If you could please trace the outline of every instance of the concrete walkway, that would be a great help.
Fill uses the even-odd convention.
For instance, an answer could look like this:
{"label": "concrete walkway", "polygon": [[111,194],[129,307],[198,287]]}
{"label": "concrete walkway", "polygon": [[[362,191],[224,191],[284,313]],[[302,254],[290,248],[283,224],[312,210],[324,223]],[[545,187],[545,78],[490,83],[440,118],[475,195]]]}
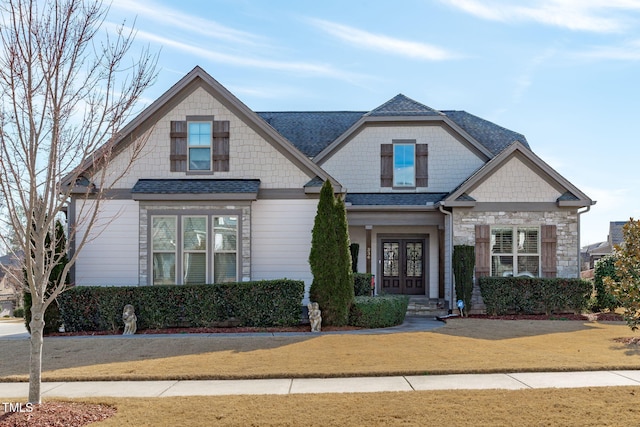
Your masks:
{"label": "concrete walkway", "polygon": [[[165,381],[144,381],[48,382],[42,383],[42,396],[46,398],[51,397],[162,397],[185,396],[244,395],[329,393],[403,392],[466,389],[500,389],[513,390],[524,389],[623,386],[640,386],[640,371],[636,370],[630,371],[598,371],[553,373],[547,372],[535,373],[479,374],[442,375],[342,378],[274,379],[244,380]],[[0,398],[26,398],[28,394],[28,383],[0,383]]]}

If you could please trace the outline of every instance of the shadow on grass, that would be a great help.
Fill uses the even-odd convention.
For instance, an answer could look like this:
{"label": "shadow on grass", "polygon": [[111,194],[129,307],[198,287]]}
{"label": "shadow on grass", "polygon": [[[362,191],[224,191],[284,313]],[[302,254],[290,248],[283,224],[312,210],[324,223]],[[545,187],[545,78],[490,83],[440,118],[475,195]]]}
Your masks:
{"label": "shadow on grass", "polygon": [[595,327],[596,324],[582,321],[564,320],[505,320],[462,318],[448,320],[445,327],[434,330],[433,333],[461,337],[486,340],[499,340],[538,336],[552,334],[577,332],[587,330]]}
{"label": "shadow on grass", "polygon": [[[184,336],[173,338],[159,337],[141,339],[120,337],[106,338],[85,337],[79,338],[45,339],[43,354],[43,372],[67,368],[113,363],[138,361],[225,351],[240,352],[250,352],[258,350],[267,350],[303,342],[317,337],[315,336],[304,336],[228,337],[199,337],[195,338]],[[0,346],[0,377],[29,374],[29,349],[30,345],[28,340],[6,340]]]}

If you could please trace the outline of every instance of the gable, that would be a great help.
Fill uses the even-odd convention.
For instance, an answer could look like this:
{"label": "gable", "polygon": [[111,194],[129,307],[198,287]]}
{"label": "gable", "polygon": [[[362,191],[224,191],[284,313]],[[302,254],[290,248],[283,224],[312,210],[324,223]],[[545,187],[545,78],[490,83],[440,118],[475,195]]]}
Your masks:
{"label": "gable", "polygon": [[449,192],[458,186],[470,175],[484,164],[485,159],[437,123],[426,123],[407,125],[396,123],[363,126],[347,143],[342,145],[328,158],[323,162],[322,167],[339,181],[351,192],[368,192],[391,191],[391,188],[381,188],[381,146],[397,141],[414,141],[416,145],[426,145],[428,149],[427,187],[421,187],[430,192]]}
{"label": "gable", "polygon": [[513,157],[495,170],[481,183],[467,194],[478,202],[555,202],[563,193],[561,190],[553,186],[529,166],[518,157]]}
{"label": "gable", "polygon": [[[330,179],[336,188],[340,188],[339,183],[329,176],[264,121],[200,68],[196,68],[146,109],[120,132],[121,137],[116,143],[114,150],[117,154],[112,159],[107,175],[114,178],[104,187],[132,188],[138,179],[176,179],[180,178],[237,179],[260,179],[262,189],[301,189],[314,178]],[[214,152],[222,146],[225,151],[220,162],[224,167],[211,167],[206,171],[187,171],[184,165],[187,153],[186,142],[186,120],[209,121],[215,128],[211,147],[212,165],[221,158]],[[147,139],[133,166],[126,172],[127,167],[135,146],[133,142],[141,135],[146,135]],[[75,173],[90,175],[92,164],[88,163],[79,167]],[[221,143],[216,142],[216,133],[218,128],[225,130]],[[176,153],[176,138],[182,138],[182,151]],[[120,181],[113,186],[116,176]],[[175,167],[182,161],[183,166]]]}
{"label": "gable", "polygon": [[552,202],[561,207],[586,207],[595,204],[592,200],[521,143],[516,141],[487,163],[461,185],[449,194],[442,204],[448,206],[472,207],[478,202],[528,202],[541,203]]}

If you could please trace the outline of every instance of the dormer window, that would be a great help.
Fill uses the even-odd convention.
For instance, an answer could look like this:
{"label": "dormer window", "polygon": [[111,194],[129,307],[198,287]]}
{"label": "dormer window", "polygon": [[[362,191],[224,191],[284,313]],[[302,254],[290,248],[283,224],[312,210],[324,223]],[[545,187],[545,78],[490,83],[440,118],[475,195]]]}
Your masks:
{"label": "dormer window", "polygon": [[188,171],[211,171],[211,162],[212,126],[212,122],[188,122]]}

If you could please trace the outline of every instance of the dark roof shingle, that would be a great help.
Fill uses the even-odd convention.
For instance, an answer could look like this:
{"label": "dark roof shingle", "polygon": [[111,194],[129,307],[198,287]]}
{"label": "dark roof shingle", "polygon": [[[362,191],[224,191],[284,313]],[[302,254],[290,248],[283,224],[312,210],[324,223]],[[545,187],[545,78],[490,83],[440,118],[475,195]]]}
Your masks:
{"label": "dark roof shingle", "polygon": [[370,206],[374,205],[381,206],[424,206],[437,203],[446,197],[448,193],[347,193],[345,201],[355,206],[360,205],[365,205]]}
{"label": "dark roof shingle", "polygon": [[260,185],[260,180],[254,179],[152,179],[139,179],[131,191],[135,194],[203,194],[226,193],[257,193]]}
{"label": "dark roof shingle", "polygon": [[444,111],[438,111],[400,94],[369,112],[345,111],[323,112],[258,112],[257,114],[296,147],[307,156],[313,158],[343,134],[360,119],[365,116],[374,117],[391,116],[389,117],[402,116],[447,117],[466,132],[494,155],[500,152],[517,140],[521,142],[525,147],[530,148],[524,135],[510,130],[496,124],[463,111],[448,110]]}

